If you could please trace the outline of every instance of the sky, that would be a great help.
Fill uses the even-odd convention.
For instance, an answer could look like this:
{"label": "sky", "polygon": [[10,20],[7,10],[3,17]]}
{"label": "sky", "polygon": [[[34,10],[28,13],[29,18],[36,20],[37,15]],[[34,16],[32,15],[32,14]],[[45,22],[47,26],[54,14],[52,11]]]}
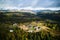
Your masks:
{"label": "sky", "polygon": [[0,0],[0,9],[32,9],[33,10],[40,9],[44,10],[45,9],[58,10],[60,10],[60,0]]}

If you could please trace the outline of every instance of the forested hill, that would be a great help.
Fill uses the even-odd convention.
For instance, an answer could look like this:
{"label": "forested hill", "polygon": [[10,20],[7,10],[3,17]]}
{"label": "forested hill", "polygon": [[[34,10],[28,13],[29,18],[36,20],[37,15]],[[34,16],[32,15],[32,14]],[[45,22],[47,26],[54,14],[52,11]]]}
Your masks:
{"label": "forested hill", "polygon": [[[2,12],[0,11],[0,40],[59,40],[60,39],[60,12],[50,12],[50,11],[49,12],[44,11],[44,12],[40,11],[38,12],[31,13],[31,12],[18,12],[18,11],[16,12],[15,10],[14,12],[10,12],[11,11],[7,12],[7,11]],[[31,32],[25,32],[30,30],[32,30]],[[34,32],[38,30],[38,32]],[[28,30],[26,30],[28,28]],[[39,31],[38,29],[40,29]],[[39,28],[37,29],[37,28]],[[35,14],[36,13],[36,14]],[[36,28],[36,29],[35,29]],[[26,31],[25,30],[26,30]]]}

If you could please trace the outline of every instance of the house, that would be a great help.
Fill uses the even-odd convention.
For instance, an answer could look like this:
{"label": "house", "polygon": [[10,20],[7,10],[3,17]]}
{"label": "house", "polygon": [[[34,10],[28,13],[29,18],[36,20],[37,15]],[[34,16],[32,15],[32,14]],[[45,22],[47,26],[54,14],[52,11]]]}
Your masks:
{"label": "house", "polygon": [[34,31],[32,30],[27,31],[32,33]]}
{"label": "house", "polygon": [[13,32],[13,30],[8,30],[11,32]]}
{"label": "house", "polygon": [[14,22],[13,27],[17,27],[18,26],[16,22],[15,24]]}

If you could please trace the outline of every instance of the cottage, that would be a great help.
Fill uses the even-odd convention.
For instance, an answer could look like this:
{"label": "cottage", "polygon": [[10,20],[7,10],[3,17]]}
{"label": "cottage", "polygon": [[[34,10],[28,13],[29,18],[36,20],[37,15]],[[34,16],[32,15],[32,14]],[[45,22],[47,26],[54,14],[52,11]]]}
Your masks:
{"label": "cottage", "polygon": [[13,32],[13,30],[8,30],[11,32]]}
{"label": "cottage", "polygon": [[15,23],[14,22],[13,27],[17,27],[17,23]]}
{"label": "cottage", "polygon": [[32,30],[27,31],[32,33],[34,31]]}

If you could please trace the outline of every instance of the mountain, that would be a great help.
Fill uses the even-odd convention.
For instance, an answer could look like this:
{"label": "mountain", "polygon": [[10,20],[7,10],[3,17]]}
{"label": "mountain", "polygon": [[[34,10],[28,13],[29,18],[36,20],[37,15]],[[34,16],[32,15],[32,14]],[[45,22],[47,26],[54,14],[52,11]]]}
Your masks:
{"label": "mountain", "polygon": [[39,13],[60,13],[60,10],[33,10],[34,12]]}
{"label": "mountain", "polygon": [[60,10],[27,10],[23,9],[19,10],[15,9],[9,10],[10,9],[6,10],[0,10],[0,12],[25,12],[35,14],[40,12],[41,13],[60,13]]}

